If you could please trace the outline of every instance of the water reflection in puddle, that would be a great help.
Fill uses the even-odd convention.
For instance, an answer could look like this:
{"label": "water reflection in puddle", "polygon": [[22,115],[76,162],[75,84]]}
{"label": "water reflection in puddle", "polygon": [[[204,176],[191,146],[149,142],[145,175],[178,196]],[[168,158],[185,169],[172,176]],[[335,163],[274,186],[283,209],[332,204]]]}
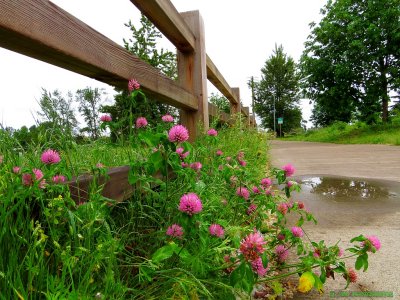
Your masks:
{"label": "water reflection in puddle", "polygon": [[400,200],[400,183],[387,181],[377,181],[360,179],[337,177],[313,176],[305,176],[297,178],[302,187],[302,193],[311,193],[327,199],[331,199],[338,202],[361,201],[375,200],[398,199]]}

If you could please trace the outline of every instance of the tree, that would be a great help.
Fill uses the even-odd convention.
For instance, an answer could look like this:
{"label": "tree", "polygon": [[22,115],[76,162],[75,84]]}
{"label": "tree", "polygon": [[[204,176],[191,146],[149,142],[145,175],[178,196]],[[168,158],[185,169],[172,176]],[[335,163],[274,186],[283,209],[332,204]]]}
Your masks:
{"label": "tree", "polygon": [[221,112],[230,113],[230,103],[228,99],[226,97],[219,94],[217,94],[211,93],[211,95],[209,98],[209,102],[215,105]]}
{"label": "tree", "polygon": [[38,102],[41,110],[37,112],[41,119],[41,123],[45,122],[51,124],[53,128],[60,130],[60,132],[68,136],[72,136],[73,134],[77,132],[78,121],[76,120],[73,105],[73,99],[72,95],[69,91],[66,99],[57,89],[52,93],[47,91],[46,89],[42,89],[42,96]]}
{"label": "tree", "polygon": [[[261,119],[261,126],[265,128],[274,129],[274,106],[276,110],[275,118],[283,118],[282,132],[287,132],[295,128],[301,127],[301,111],[298,105],[299,101],[299,77],[294,60],[285,54],[282,45],[278,46],[276,45],[272,55],[266,61],[264,66],[261,70],[262,73],[260,81],[254,84],[254,91],[255,111]],[[279,134],[278,126],[276,124],[276,132]]]}
{"label": "tree", "polygon": [[398,91],[400,87],[400,27],[400,0],[329,0],[321,11],[323,17],[318,26],[314,23],[310,24],[312,31],[307,41],[301,60],[302,77],[306,79],[301,84],[309,96],[315,103],[315,108],[313,112],[313,120],[316,125],[327,125],[336,120],[347,122],[356,119],[372,123],[376,122],[380,115],[385,123],[388,119],[388,104],[390,100],[391,91]]}
{"label": "tree", "polygon": [[[124,45],[127,50],[161,71],[165,75],[173,79],[177,79],[177,73],[176,54],[162,48],[157,50],[157,40],[162,37],[161,33],[155,27],[143,14],[140,20],[141,27],[138,30],[130,21],[125,25],[132,31],[132,38],[128,40],[123,39]],[[115,104],[110,106],[103,106],[102,111],[111,114],[114,121],[119,122],[120,133],[111,131],[112,138],[121,133],[125,134],[129,133],[129,124],[127,116],[131,112],[133,117],[143,116],[145,115],[150,124],[158,122],[165,113],[176,114],[176,109],[168,105],[159,102],[147,94],[145,99],[138,98],[134,106],[131,102],[127,90],[118,92],[115,98]]]}
{"label": "tree", "polygon": [[79,105],[78,109],[85,121],[87,126],[81,129],[81,132],[86,132],[90,134],[91,138],[95,140],[100,136],[99,117],[99,111],[103,101],[101,97],[105,90],[102,89],[86,87],[85,89],[77,90],[75,98]]}

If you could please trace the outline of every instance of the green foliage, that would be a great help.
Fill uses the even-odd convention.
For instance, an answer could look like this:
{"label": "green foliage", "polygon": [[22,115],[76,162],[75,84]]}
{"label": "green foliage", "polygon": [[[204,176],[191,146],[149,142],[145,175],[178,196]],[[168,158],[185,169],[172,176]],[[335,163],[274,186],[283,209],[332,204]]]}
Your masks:
{"label": "green foliage", "polygon": [[74,110],[72,106],[73,102],[73,98],[71,93],[68,93],[67,98],[62,95],[60,91],[56,90],[52,93],[44,89],[42,91],[42,95],[38,102],[41,110],[36,113],[42,118],[41,122],[47,122],[51,124],[52,128],[58,129],[60,131],[66,136],[71,136],[77,131],[78,122],[75,117]]}
{"label": "green foliage", "polygon": [[[150,299],[156,298],[171,299],[231,299],[249,297],[258,283],[269,285],[277,296],[283,294],[286,288],[280,283],[281,279],[294,274],[302,274],[304,290],[316,289],[321,291],[324,282],[336,271],[349,279],[348,271],[340,258],[338,245],[328,246],[322,242],[310,241],[295,234],[287,227],[288,215],[298,220],[297,226],[302,227],[305,221],[316,221],[311,213],[298,202],[290,201],[292,194],[301,189],[298,184],[289,181],[283,169],[266,170],[268,160],[266,135],[249,128],[244,129],[238,126],[220,130],[216,136],[203,135],[194,143],[170,141],[167,134],[175,124],[166,121],[136,129],[135,138],[130,139],[131,152],[120,152],[123,159],[129,158],[130,167],[129,182],[135,187],[129,200],[116,202],[101,195],[102,184],[107,168],[100,165],[92,166],[90,171],[93,177],[86,199],[75,200],[67,185],[52,181],[54,175],[63,174],[70,180],[76,162],[94,156],[88,163],[109,163],[118,152],[113,152],[100,140],[91,145],[96,148],[91,153],[87,147],[61,147],[61,162],[47,165],[39,159],[44,148],[29,148],[32,152],[19,155],[13,147],[15,140],[5,131],[0,131],[0,193],[5,196],[1,199],[0,212],[0,288],[3,298],[38,298],[55,299],[59,298]],[[367,251],[377,251],[365,237],[359,236],[352,240],[356,244],[348,250],[356,259],[356,267],[364,270],[368,268]],[[298,250],[289,264],[276,253],[277,245]],[[201,206],[194,209],[189,202],[181,205],[183,197],[194,193]],[[133,101],[145,95],[136,89],[130,96]],[[267,175],[274,179],[273,185],[260,180]],[[210,225],[218,225],[224,232],[216,234]],[[173,223],[181,229],[179,234],[170,231]],[[37,178],[33,168],[42,170],[43,178]],[[310,272],[317,267],[322,275]],[[116,126],[113,120],[105,125],[111,127]],[[83,153],[74,153],[79,148]]]}
{"label": "green foliage", "polygon": [[[264,128],[274,129],[274,107],[276,110],[276,118],[283,118],[282,132],[288,132],[293,129],[301,127],[301,111],[298,105],[299,99],[299,76],[297,71],[297,67],[293,59],[285,54],[282,45],[280,46],[275,46],[273,53],[266,61],[264,66],[261,70],[262,74],[262,79],[258,82],[254,84],[255,96],[255,111],[260,118]],[[278,136],[280,133],[278,124],[276,122],[276,130]]]}
{"label": "green foliage", "polygon": [[303,133],[287,137],[288,140],[290,140],[320,142],[327,142],[345,144],[383,144],[400,145],[400,138],[399,134],[400,128],[400,122],[394,117],[389,124],[384,124],[368,125],[362,122],[358,122],[352,125],[342,122],[335,122],[331,125],[323,128],[314,129],[310,129]]}
{"label": "green foliage", "polygon": [[[101,111],[107,113],[111,114],[112,118],[118,122],[118,126],[110,129],[114,141],[116,141],[117,137],[122,135],[127,136],[131,133],[132,121],[138,117],[145,116],[150,123],[155,124],[159,120],[161,116],[166,114],[177,115],[176,109],[168,105],[158,102],[156,99],[149,96],[145,97],[137,97],[133,102],[127,90],[119,91],[115,96],[115,103],[112,105],[104,106]],[[176,56],[173,52],[163,49],[157,48],[158,39],[162,38],[161,34],[153,24],[142,14],[140,21],[140,28],[136,28],[131,21],[124,25],[132,31],[132,38],[124,39],[124,48],[152,66],[158,69],[164,74],[173,79],[177,79],[177,71]]]}
{"label": "green foliage", "polygon": [[77,90],[75,98],[79,105],[78,108],[86,123],[86,127],[83,128],[79,131],[84,132],[89,134],[92,140],[97,140],[100,136],[100,128],[99,121],[100,123],[99,111],[103,101],[101,97],[104,92],[102,89],[88,87],[78,90]]}
{"label": "green foliage", "polygon": [[217,107],[221,112],[230,113],[230,103],[228,99],[224,96],[217,94],[211,93],[211,95],[209,98],[209,102],[217,106]]}
{"label": "green foliage", "polygon": [[306,43],[306,47],[301,60],[301,67],[303,80],[302,85],[308,95],[315,103],[312,119],[316,126],[327,126],[336,120],[348,123],[355,119],[371,124],[376,123],[380,117],[384,122],[388,121],[388,105],[391,93],[400,88],[399,74],[400,64],[400,38],[398,34],[400,27],[398,20],[400,16],[400,0],[356,0],[328,1],[321,11],[323,16],[318,26],[314,23],[310,24],[312,31]]}

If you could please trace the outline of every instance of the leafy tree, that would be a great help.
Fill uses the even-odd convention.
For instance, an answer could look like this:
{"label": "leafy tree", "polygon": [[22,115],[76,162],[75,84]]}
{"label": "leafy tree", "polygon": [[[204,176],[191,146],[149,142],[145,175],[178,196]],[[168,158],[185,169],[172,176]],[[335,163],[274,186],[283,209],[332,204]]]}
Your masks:
{"label": "leafy tree", "polygon": [[[140,21],[140,28],[136,28],[130,21],[125,25],[132,31],[132,38],[128,40],[124,39],[124,45],[127,50],[161,71],[165,75],[173,79],[177,79],[177,71],[176,56],[174,53],[162,48],[160,49],[157,48],[157,40],[163,37],[161,34],[151,22],[142,14]],[[118,122],[120,130],[117,132],[116,127],[112,129],[111,133],[114,138],[118,134],[125,134],[129,133],[129,121],[127,116],[131,115],[134,117],[145,116],[150,123],[154,123],[159,121],[162,115],[167,113],[176,114],[176,109],[168,105],[159,102],[148,94],[141,102],[140,96],[134,104],[134,106],[127,91],[120,91],[115,97],[115,104],[111,106],[103,106],[102,111],[111,114],[114,121]]]}
{"label": "leafy tree", "polygon": [[[287,132],[295,128],[301,127],[301,119],[302,121],[301,111],[298,105],[299,101],[299,77],[294,60],[284,52],[282,45],[275,47],[273,53],[266,61],[264,66],[261,70],[262,73],[260,81],[254,84],[255,111],[261,119],[261,126],[265,128],[274,129],[274,105],[276,110],[276,118],[280,117],[284,119],[282,126],[282,132]],[[276,127],[277,134],[279,134],[279,129],[277,124]]]}
{"label": "leafy tree", "polygon": [[78,121],[76,120],[73,105],[73,100],[72,93],[68,92],[67,99],[57,89],[52,93],[47,91],[46,89],[42,89],[42,96],[38,102],[41,110],[37,112],[41,119],[41,123],[45,122],[51,124],[53,128],[57,129],[61,132],[67,136],[71,136],[73,134],[77,132]]}
{"label": "leafy tree", "polygon": [[99,117],[99,111],[103,101],[101,97],[105,90],[102,89],[86,87],[85,89],[77,90],[75,98],[79,105],[78,109],[85,121],[87,126],[81,129],[81,132],[85,132],[89,133],[92,139],[96,139],[100,136]]}
{"label": "leafy tree", "polygon": [[212,94],[211,95],[209,98],[209,102],[215,105],[221,112],[230,113],[230,103],[228,99],[226,97],[219,94],[210,93]]}
{"label": "leafy tree", "polygon": [[400,21],[400,0],[329,0],[321,11],[323,17],[318,26],[314,23],[310,24],[312,31],[308,38],[301,62],[302,75],[305,80],[301,83],[308,95],[315,103],[315,108],[313,112],[313,120],[316,125],[327,125],[336,120],[348,122],[355,118],[368,123],[375,123],[380,116],[385,123],[388,119],[388,104],[390,100],[391,91],[398,91],[400,87]]}

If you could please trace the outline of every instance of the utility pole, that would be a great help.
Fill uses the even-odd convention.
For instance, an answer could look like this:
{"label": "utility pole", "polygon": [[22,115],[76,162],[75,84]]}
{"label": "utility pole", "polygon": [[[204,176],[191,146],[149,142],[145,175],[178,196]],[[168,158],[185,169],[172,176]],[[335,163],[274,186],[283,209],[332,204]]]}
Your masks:
{"label": "utility pole", "polygon": [[252,112],[255,118],[254,105],[254,78],[252,75],[251,80],[251,84],[252,100]]}
{"label": "utility pole", "polygon": [[276,113],[275,100],[275,96],[273,93],[273,111],[274,127],[274,133],[275,137],[277,135],[276,132]]}

